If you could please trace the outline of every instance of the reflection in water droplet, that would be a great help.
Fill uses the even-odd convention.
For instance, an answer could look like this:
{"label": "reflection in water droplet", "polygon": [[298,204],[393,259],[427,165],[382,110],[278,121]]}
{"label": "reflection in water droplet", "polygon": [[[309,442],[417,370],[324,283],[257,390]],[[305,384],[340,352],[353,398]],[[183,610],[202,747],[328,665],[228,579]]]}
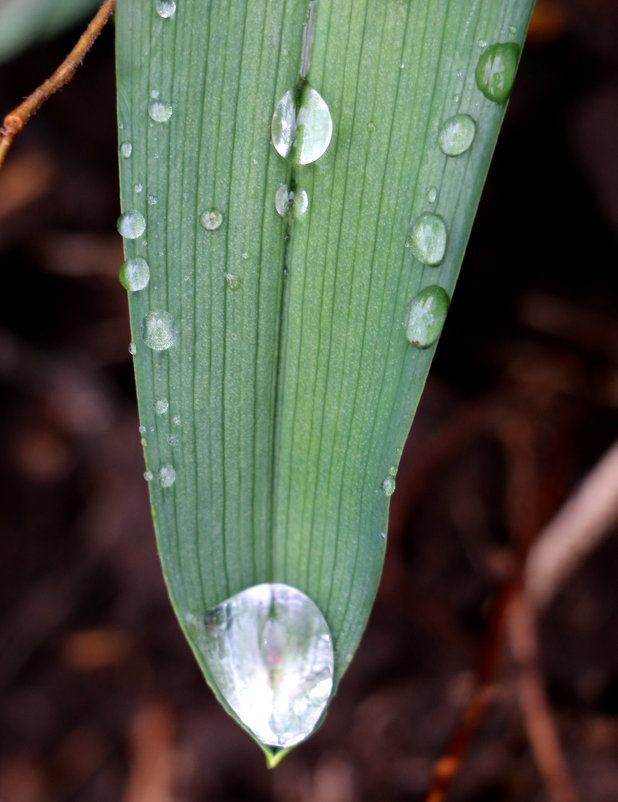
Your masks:
{"label": "reflection in water droplet", "polygon": [[417,259],[430,266],[438,265],[442,262],[446,249],[447,235],[445,223],[439,215],[427,212],[423,214],[414,222],[410,235],[406,244],[410,247]]}
{"label": "reflection in water droplet", "polygon": [[157,14],[161,17],[165,19],[173,17],[176,11],[176,3],[172,0],[157,0],[156,4],[156,8]]}
{"label": "reflection in water droplet", "polygon": [[161,351],[169,349],[175,344],[177,337],[177,330],[176,323],[168,311],[159,310],[150,312],[144,319],[142,326],[142,336],[144,341],[147,346],[154,350]]}
{"label": "reflection in water droplet", "polygon": [[329,146],[332,136],[332,118],[327,104],[318,92],[306,84],[302,91],[299,108],[297,109],[292,90],[288,90],[277,104],[271,123],[272,144],[280,155],[302,165],[312,163],[321,157]]}
{"label": "reflection in water droplet", "polygon": [[223,221],[223,214],[218,210],[214,208],[211,208],[202,213],[200,217],[200,223],[206,230],[213,231],[219,229]]}
{"label": "reflection in water droplet", "polygon": [[162,488],[169,488],[176,482],[176,472],[173,466],[169,464],[161,465],[157,476],[159,484]]}
{"label": "reflection in water droplet", "polygon": [[171,118],[173,112],[172,105],[168,102],[157,100],[153,100],[148,107],[148,114],[153,121],[161,123],[166,122]]}
{"label": "reflection in water droplet", "polygon": [[120,146],[119,151],[120,149],[120,154],[123,158],[127,159],[131,156],[132,152],[132,144],[129,142],[123,142]]}
{"label": "reflection in water droplet", "polygon": [[156,400],[153,405],[154,410],[157,415],[161,415],[167,413],[169,406],[169,402],[167,398],[162,398]]}
{"label": "reflection in water droplet", "polygon": [[240,278],[236,275],[227,272],[224,273],[224,278],[228,287],[232,290],[237,290],[240,285]]}
{"label": "reflection in water droplet", "polygon": [[290,747],[303,741],[316,726],[331,695],[333,684],[334,656],[331,635],[323,615],[311,599],[293,587],[278,583],[265,583],[248,588],[209,610],[206,615],[204,635],[200,635],[197,616],[188,616],[187,623],[195,634],[197,645],[202,646],[208,669],[221,694],[240,719],[263,744],[281,747]]}
{"label": "reflection in water droplet", "polygon": [[148,285],[150,278],[150,273],[149,266],[145,259],[136,256],[125,261],[120,268],[119,279],[123,287],[132,293],[143,289]]}
{"label": "reflection in water droplet", "polygon": [[437,198],[438,190],[436,186],[431,186],[428,191],[427,195],[427,199],[430,204],[436,203],[435,202]]}
{"label": "reflection in water droplet", "polygon": [[487,98],[499,104],[504,104],[508,100],[515,76],[520,50],[519,44],[512,42],[492,44],[480,57],[476,69],[476,81],[479,88]]}
{"label": "reflection in water droplet", "polygon": [[126,239],[136,239],[143,235],[146,228],[146,222],[144,216],[137,210],[130,210],[121,214],[117,221],[117,231]]}
{"label": "reflection in water droplet", "polygon": [[469,149],[474,139],[476,131],[476,124],[474,120],[470,115],[464,114],[457,114],[446,121],[439,134],[439,144],[442,151],[448,156],[457,156],[462,154]]}
{"label": "reflection in water droplet", "polygon": [[442,287],[432,285],[419,292],[410,305],[406,325],[406,337],[410,343],[420,348],[426,348],[437,340],[443,328],[450,302],[449,296]]}

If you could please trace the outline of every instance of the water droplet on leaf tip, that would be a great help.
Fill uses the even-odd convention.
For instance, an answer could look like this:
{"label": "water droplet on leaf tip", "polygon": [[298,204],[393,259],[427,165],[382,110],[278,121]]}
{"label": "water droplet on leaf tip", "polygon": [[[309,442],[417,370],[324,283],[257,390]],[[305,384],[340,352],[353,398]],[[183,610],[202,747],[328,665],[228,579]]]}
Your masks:
{"label": "water droplet on leaf tip", "polygon": [[425,348],[430,346],[438,339],[443,327],[450,303],[449,296],[443,288],[435,284],[420,291],[410,303],[406,324],[406,337],[410,343],[419,348]]}
{"label": "water droplet on leaf tip", "polygon": [[174,16],[176,9],[176,3],[172,0],[157,0],[156,5],[156,9],[157,13],[161,18],[168,19]]}
{"label": "water droplet on leaf tip", "polygon": [[487,98],[501,105],[507,102],[514,80],[520,53],[520,46],[514,42],[494,43],[482,53],[478,61],[475,74],[478,87]]}
{"label": "water droplet on leaf tip", "polygon": [[120,269],[119,278],[120,282],[125,289],[130,292],[136,292],[142,290],[148,285],[150,278],[150,272],[148,263],[141,257],[136,257],[125,260]]}
{"label": "water droplet on leaf tip", "polygon": [[476,124],[473,118],[467,114],[457,114],[446,121],[441,130],[438,138],[439,146],[445,155],[453,157],[460,155],[467,151],[471,146],[476,134]]}
{"label": "water droplet on leaf tip", "polygon": [[211,208],[202,213],[200,217],[200,223],[206,230],[215,231],[221,227],[223,220],[223,214],[218,210],[214,208]]}
{"label": "water droplet on leaf tip", "polygon": [[159,484],[162,488],[169,488],[173,486],[176,480],[176,472],[173,466],[169,464],[165,464],[159,469],[157,477]]}
{"label": "water droplet on leaf tip", "polygon": [[121,236],[129,240],[137,239],[142,236],[146,229],[146,222],[144,216],[137,210],[130,210],[120,215],[117,222],[117,229]]}
{"label": "water droplet on leaf tip", "polygon": [[421,262],[430,266],[440,265],[444,257],[447,241],[447,234],[445,222],[439,215],[427,212],[417,218],[413,225],[407,242],[413,253]]}
{"label": "water droplet on leaf tip", "polygon": [[131,142],[122,142],[119,149],[121,154],[122,158],[128,159],[132,154],[132,146]]}
{"label": "water droplet on leaf tip", "polygon": [[175,344],[177,337],[177,327],[175,321],[168,311],[161,310],[157,310],[149,313],[144,319],[142,327],[142,336],[146,345],[152,349],[158,351],[163,351],[169,349]]}
{"label": "water droplet on leaf tip", "polygon": [[293,162],[302,165],[314,162],[324,154],[330,143],[332,136],[332,119],[328,105],[317,91],[308,85],[303,88],[298,110],[292,90],[288,90],[279,101],[276,106],[271,125],[271,135],[273,144],[277,152],[284,158],[290,158]]}
{"label": "water droplet on leaf tip", "polygon": [[172,117],[173,111],[172,105],[168,102],[157,100],[153,100],[148,107],[148,113],[150,117],[154,122],[163,123],[168,121]]}
{"label": "water droplet on leaf tip", "polygon": [[298,589],[279,583],[265,583],[248,588],[207,611],[203,625],[196,615],[186,624],[197,631],[196,642],[203,651],[207,666],[220,692],[242,722],[263,744],[285,748],[293,746],[307,738],[320,719],[332,693],[334,665],[334,654],[331,635],[323,615],[313,601]]}

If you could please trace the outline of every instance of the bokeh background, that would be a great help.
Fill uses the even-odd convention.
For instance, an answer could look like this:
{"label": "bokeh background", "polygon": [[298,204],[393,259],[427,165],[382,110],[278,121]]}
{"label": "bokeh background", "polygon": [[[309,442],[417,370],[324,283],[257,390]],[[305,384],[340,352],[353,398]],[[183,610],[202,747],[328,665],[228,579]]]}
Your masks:
{"label": "bokeh background", "polygon": [[[71,84],[44,107],[17,140],[0,175],[0,796],[1,802],[236,802],[343,802],[423,800],[433,769],[472,699],[483,708],[447,798],[455,802],[616,802],[618,792],[618,526],[609,524],[598,544],[578,560],[532,628],[534,666],[523,665],[502,602],[525,551],[618,437],[618,6],[614,0],[539,0],[450,315],[402,462],[393,499],[384,577],[366,635],[321,730],[270,773],[257,746],[215,704],[175,622],[160,573],[150,521],[134,394],[126,297],[116,278],[123,254],[115,226],[118,210],[112,28],[105,31]],[[54,70],[80,34],[82,24],[0,66],[0,110],[3,115]],[[533,738],[536,712],[557,731],[569,777],[561,791],[544,766],[546,741]],[[545,696],[525,702],[529,668]],[[485,680],[481,697],[473,695],[478,677]]]}

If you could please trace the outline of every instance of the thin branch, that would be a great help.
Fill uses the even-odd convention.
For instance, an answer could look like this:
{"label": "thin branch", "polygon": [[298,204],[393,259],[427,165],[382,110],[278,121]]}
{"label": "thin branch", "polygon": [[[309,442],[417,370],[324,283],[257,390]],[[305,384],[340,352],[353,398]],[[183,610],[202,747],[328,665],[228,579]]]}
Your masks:
{"label": "thin branch", "polygon": [[20,132],[31,117],[49,97],[71,80],[78,67],[112,14],[115,4],[115,0],[104,0],[99,10],[87,27],[72,50],[53,74],[20,104],[5,116],[0,133],[0,165],[1,167],[16,135]]}

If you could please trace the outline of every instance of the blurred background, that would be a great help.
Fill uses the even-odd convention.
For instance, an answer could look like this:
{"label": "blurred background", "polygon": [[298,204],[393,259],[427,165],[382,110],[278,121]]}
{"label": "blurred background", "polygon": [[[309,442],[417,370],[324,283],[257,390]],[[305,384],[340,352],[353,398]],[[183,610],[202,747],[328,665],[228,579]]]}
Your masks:
{"label": "blurred background", "polygon": [[[342,802],[423,800],[431,784],[432,768],[441,755],[440,777],[458,768],[448,798],[454,802],[616,802],[618,789],[618,530],[615,498],[595,545],[580,539],[578,556],[535,616],[527,603],[518,607],[518,569],[529,547],[599,462],[618,436],[618,6],[613,0],[539,0],[450,315],[402,462],[393,499],[385,572],[368,630],[321,730],[270,773],[257,746],[216,705],[175,623],[158,565],[144,479],[131,363],[126,295],[116,278],[123,254],[114,223],[118,215],[113,28],[105,30],[72,83],[45,105],[17,140],[0,175],[0,796],[1,802],[233,802]],[[17,55],[6,48],[0,71],[0,117],[56,69],[85,25],[64,28],[64,32]]]}

